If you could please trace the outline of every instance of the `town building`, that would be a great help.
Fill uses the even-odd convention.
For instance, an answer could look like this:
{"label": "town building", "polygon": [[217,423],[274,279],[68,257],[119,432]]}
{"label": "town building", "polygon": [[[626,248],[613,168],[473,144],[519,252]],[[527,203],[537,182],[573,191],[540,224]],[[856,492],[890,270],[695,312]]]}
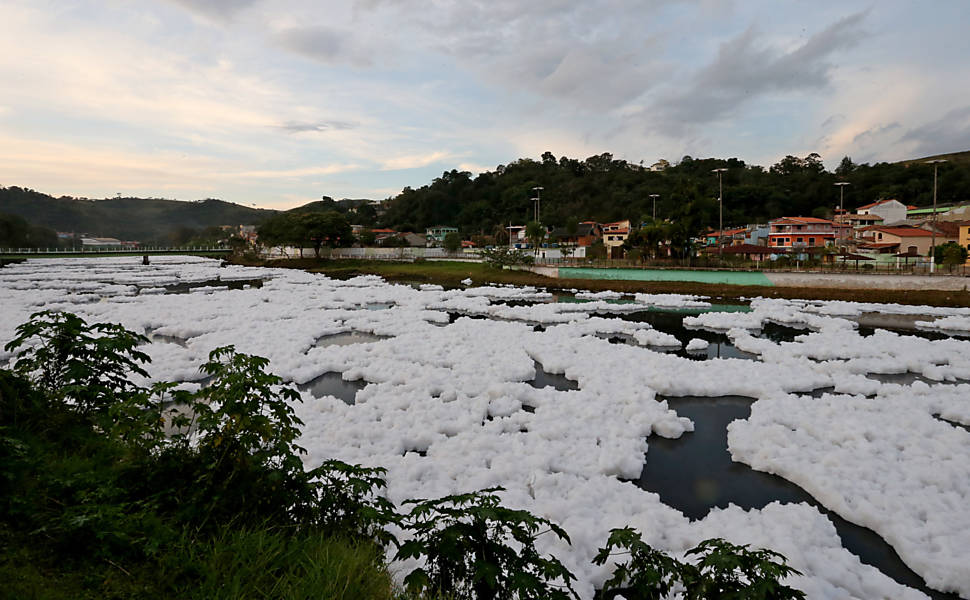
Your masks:
{"label": "town building", "polygon": [[622,258],[623,251],[622,248],[623,243],[628,239],[630,232],[630,220],[625,220],[616,222],[602,224],[602,230],[603,242],[606,247],[609,258]]}
{"label": "town building", "polygon": [[[866,243],[860,244],[859,249],[874,251],[882,254],[895,253],[905,253],[922,256],[928,255],[932,242],[933,233],[928,230],[911,226],[873,226],[866,229]],[[942,238],[938,238],[938,244],[942,243]]]}
{"label": "town building", "polygon": [[554,229],[550,234],[550,239],[556,242],[558,245],[566,247],[587,247],[593,244],[598,240],[602,238],[602,227],[597,223],[593,221],[585,221],[577,224],[575,232],[570,233],[566,227],[559,227]]}
{"label": "town building", "polygon": [[457,233],[458,231],[457,227],[441,226],[435,226],[426,228],[427,247],[438,247],[443,245],[445,236],[451,233]]}
{"label": "town building", "polygon": [[794,249],[823,247],[835,244],[838,238],[838,230],[836,224],[830,220],[812,217],[783,217],[769,222],[768,246],[774,249],[781,249],[785,250]]}
{"label": "town building", "polygon": [[856,214],[858,215],[882,217],[882,224],[890,225],[904,221],[907,217],[907,206],[895,199],[885,199],[856,208]]}

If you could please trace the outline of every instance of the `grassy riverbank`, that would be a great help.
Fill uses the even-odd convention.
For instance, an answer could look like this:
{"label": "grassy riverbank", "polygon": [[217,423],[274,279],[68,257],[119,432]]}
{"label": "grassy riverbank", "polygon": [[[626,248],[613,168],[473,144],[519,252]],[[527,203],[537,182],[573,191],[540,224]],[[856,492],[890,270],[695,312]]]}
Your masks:
{"label": "grassy riverbank", "polygon": [[496,270],[481,263],[449,261],[396,262],[340,259],[336,260],[306,258],[301,259],[275,260],[246,264],[275,267],[303,269],[337,278],[346,278],[363,274],[378,275],[389,281],[431,283],[451,287],[460,286],[463,279],[471,278],[475,285],[488,284],[530,285],[555,290],[580,289],[594,291],[611,290],[628,293],[666,293],[695,294],[730,300],[760,296],[765,297],[816,300],[835,300],[957,307],[970,305],[970,291],[868,289],[847,289],[808,287],[748,286],[669,281],[663,282],[550,278],[526,271]]}

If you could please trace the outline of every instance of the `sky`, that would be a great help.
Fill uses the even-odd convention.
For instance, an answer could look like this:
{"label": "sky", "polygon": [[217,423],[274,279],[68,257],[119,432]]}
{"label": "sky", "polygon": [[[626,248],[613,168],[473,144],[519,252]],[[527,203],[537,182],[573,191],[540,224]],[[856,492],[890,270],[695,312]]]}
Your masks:
{"label": "sky", "polygon": [[455,169],[477,173],[544,152],[581,159],[605,152],[634,163],[677,162],[682,156],[735,158],[768,167],[786,155],[820,154],[830,170],[847,154],[857,163],[897,160],[970,149],[970,40],[965,31],[970,5],[964,0],[905,1],[687,0],[465,0],[4,0],[0,12],[0,185],[28,187],[50,194],[97,198],[119,195],[194,200],[209,197],[268,208],[291,208],[323,197],[384,199]]}

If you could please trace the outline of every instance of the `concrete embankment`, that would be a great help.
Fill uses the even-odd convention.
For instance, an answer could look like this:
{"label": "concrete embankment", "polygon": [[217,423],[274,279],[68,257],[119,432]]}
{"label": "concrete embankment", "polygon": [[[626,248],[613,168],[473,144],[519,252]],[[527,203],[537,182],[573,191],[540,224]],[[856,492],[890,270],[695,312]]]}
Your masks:
{"label": "concrete embankment", "polygon": [[565,279],[588,279],[657,282],[689,282],[726,285],[840,289],[923,290],[956,291],[967,290],[970,285],[970,277],[942,275],[904,275],[844,273],[778,272],[654,269],[601,268],[534,266],[526,269],[537,274],[549,277]]}

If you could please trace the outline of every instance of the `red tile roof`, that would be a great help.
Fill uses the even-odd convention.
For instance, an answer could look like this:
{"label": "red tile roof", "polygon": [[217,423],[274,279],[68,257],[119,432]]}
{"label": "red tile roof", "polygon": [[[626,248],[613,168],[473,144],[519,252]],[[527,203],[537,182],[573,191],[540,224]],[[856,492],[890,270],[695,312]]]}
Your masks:
{"label": "red tile roof", "polygon": [[896,199],[883,199],[872,203],[859,207],[855,210],[863,210],[875,207],[882,204],[890,202]]}
{"label": "red tile roof", "polygon": [[834,224],[833,221],[826,219],[811,217],[781,217],[781,218],[773,220],[769,223],[774,224],[787,222],[805,224]]}
{"label": "red tile roof", "polygon": [[932,232],[926,230],[913,227],[894,227],[877,226],[870,228],[874,231],[877,231],[899,237],[932,237]]}

